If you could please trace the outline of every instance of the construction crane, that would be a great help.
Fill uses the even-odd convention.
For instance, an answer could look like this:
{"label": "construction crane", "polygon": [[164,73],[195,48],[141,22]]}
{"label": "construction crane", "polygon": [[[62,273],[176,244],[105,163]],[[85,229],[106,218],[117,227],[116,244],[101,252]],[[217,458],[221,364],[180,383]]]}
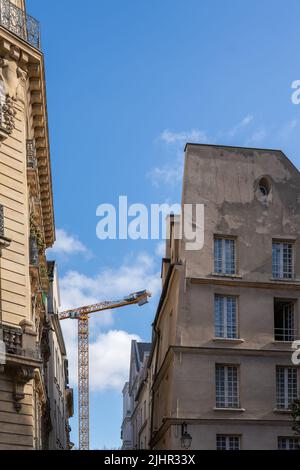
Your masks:
{"label": "construction crane", "polygon": [[133,293],[121,300],[113,301],[105,301],[92,305],[66,311],[59,313],[59,320],[73,319],[78,321],[78,391],[79,425],[79,450],[89,450],[89,315],[97,312],[125,307],[131,305],[137,305],[142,306],[148,303],[148,298],[152,296],[147,290]]}

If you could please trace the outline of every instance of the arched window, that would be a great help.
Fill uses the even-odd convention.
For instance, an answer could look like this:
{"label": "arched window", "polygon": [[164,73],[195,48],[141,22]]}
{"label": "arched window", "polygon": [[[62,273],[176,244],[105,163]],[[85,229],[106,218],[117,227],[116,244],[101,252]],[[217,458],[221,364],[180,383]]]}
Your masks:
{"label": "arched window", "polygon": [[271,185],[268,179],[264,177],[259,181],[259,190],[261,194],[265,197],[267,197],[269,194],[271,190]]}

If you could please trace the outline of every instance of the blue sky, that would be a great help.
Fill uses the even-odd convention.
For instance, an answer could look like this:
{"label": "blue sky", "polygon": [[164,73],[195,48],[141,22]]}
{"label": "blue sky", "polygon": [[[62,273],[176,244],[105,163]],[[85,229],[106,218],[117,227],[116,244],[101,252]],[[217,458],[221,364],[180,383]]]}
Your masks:
{"label": "blue sky", "polygon": [[[102,203],[117,204],[119,195],[127,195],[130,203],[150,203],[176,202],[180,200],[183,151],[185,141],[273,148],[281,148],[299,168],[300,158],[300,107],[291,103],[292,82],[300,78],[299,49],[299,26],[300,4],[298,0],[187,0],[88,0],[83,4],[78,0],[27,0],[28,11],[41,21],[43,48],[46,58],[49,121],[51,141],[53,180],[58,242],[50,257],[56,257],[59,264],[63,306],[74,306],[78,303],[122,296],[135,289],[151,288],[155,295],[150,305],[142,309],[136,307],[93,318],[91,343],[91,442],[93,448],[118,447],[122,412],[121,395],[122,383],[126,379],[130,339],[134,336],[149,341],[160,287],[159,279],[161,247],[156,241],[99,241],[96,236],[96,207]],[[72,381],[75,382],[76,356],[76,322],[67,322],[64,326],[70,359]],[[73,441],[77,443],[77,420],[72,419]]]}

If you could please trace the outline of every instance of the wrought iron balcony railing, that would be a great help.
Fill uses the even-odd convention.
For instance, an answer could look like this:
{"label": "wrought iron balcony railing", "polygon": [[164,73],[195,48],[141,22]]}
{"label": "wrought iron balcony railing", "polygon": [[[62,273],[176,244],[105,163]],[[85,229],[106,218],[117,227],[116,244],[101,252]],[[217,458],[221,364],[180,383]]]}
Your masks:
{"label": "wrought iron balcony railing", "polygon": [[0,0],[0,25],[4,27],[24,40],[37,49],[41,49],[40,38],[40,29],[39,22],[34,18],[8,0]]}
{"label": "wrought iron balcony railing", "polygon": [[284,328],[275,328],[275,341],[284,342],[292,342],[297,340],[298,338],[298,330],[293,328],[288,328],[282,327]]}

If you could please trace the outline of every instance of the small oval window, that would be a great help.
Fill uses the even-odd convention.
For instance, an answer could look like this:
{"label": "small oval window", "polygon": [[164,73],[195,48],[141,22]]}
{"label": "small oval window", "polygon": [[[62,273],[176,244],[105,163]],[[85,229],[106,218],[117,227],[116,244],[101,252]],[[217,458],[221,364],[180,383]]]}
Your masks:
{"label": "small oval window", "polygon": [[269,195],[271,188],[269,181],[265,178],[262,178],[259,183],[259,189],[262,195],[266,197],[267,196]]}

